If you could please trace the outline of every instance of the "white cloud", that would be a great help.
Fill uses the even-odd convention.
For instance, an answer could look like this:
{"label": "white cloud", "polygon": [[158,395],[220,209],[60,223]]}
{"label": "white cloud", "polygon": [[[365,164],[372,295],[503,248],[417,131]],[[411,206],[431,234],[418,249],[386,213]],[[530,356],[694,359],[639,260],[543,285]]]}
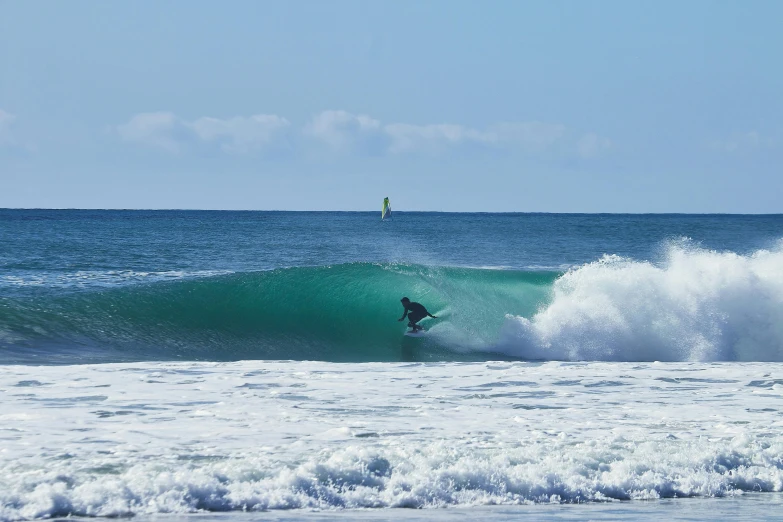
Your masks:
{"label": "white cloud", "polygon": [[484,144],[503,147],[520,148],[527,151],[541,151],[551,146],[564,137],[566,130],[563,125],[538,122],[498,123],[483,131],[459,125],[449,124],[427,125],[421,126],[406,124],[391,124],[384,127],[385,132],[392,138],[391,152],[400,152],[433,146],[454,145],[465,143]]}
{"label": "white cloud", "polygon": [[159,148],[172,152],[176,152],[180,149],[180,145],[175,137],[175,130],[179,123],[175,115],[169,112],[154,112],[152,113],[141,113],[132,117],[128,123],[117,126],[116,130],[120,137],[125,141],[142,144]]}
{"label": "white cloud", "polygon": [[10,145],[15,144],[11,134],[11,128],[17,117],[0,109],[0,146],[5,145]]}
{"label": "white cloud", "polygon": [[450,124],[415,125],[400,123],[385,125],[383,130],[390,138],[389,152],[398,153],[417,150],[430,150],[466,142],[487,142],[486,137],[481,132],[458,125]]}
{"label": "white cloud", "polygon": [[364,137],[376,135],[381,129],[380,122],[365,115],[356,115],[340,110],[328,110],[314,116],[304,129],[305,135],[312,137],[338,149],[349,148]]}
{"label": "white cloud", "polygon": [[[592,133],[586,134],[576,143],[564,125],[537,121],[497,123],[483,129],[448,123],[436,124],[384,123],[365,114],[356,114],[341,110],[328,110],[315,115],[302,127],[302,134],[314,142],[318,142],[335,151],[372,154],[436,153],[467,145],[513,150],[529,153],[542,153],[556,147],[559,152],[575,147],[582,157],[596,157],[613,145],[610,140]],[[124,141],[145,145],[176,153],[186,147],[199,143],[219,146],[225,153],[246,153],[280,144],[280,137],[288,136],[291,123],[281,116],[264,114],[228,118],[202,117],[192,120],[184,120],[169,112],[138,113],[126,123],[113,128]]]}
{"label": "white cloud", "polygon": [[731,153],[747,152],[767,148],[774,148],[778,146],[779,141],[773,138],[766,136],[762,136],[757,130],[744,133],[737,133],[733,135],[728,139],[715,141],[710,144],[711,148]]}
{"label": "white cloud", "polygon": [[566,136],[566,127],[560,124],[554,124],[535,121],[531,122],[503,123],[494,125],[490,128],[489,133],[492,137],[494,142],[500,144],[514,144],[519,145],[529,150],[542,150],[551,146]]}
{"label": "white cloud", "polygon": [[601,155],[612,147],[612,142],[608,138],[600,136],[594,133],[587,133],[581,137],[577,144],[578,154],[584,158],[595,158]]}
{"label": "white cloud", "polygon": [[359,147],[362,143],[382,144],[384,152],[397,153],[420,151],[432,152],[464,144],[480,144],[501,147],[517,148],[528,151],[541,151],[553,145],[566,135],[566,129],[563,125],[538,122],[521,122],[499,123],[482,130],[455,124],[432,124],[420,125],[405,123],[384,124],[365,115],[357,115],[344,111],[325,111],[313,117],[304,130],[305,134],[322,142],[336,149],[346,149]]}
{"label": "white cloud", "polygon": [[0,109],[0,128],[4,128],[8,126],[14,122],[17,117],[13,115]]}
{"label": "white cloud", "polygon": [[222,142],[221,148],[226,152],[235,153],[247,152],[259,148],[272,142],[281,131],[290,125],[287,119],[274,115],[261,114],[248,117],[236,117],[228,119],[221,119],[209,117],[203,117],[184,125],[192,129],[201,140]]}
{"label": "white cloud", "polygon": [[116,127],[117,134],[125,141],[151,146],[172,152],[179,152],[186,143],[196,141],[220,143],[222,151],[232,153],[250,152],[272,142],[278,133],[290,125],[286,119],[275,115],[260,114],[247,117],[240,116],[226,119],[202,117],[192,121],[183,120],[170,112],[139,113],[130,119],[128,123]]}

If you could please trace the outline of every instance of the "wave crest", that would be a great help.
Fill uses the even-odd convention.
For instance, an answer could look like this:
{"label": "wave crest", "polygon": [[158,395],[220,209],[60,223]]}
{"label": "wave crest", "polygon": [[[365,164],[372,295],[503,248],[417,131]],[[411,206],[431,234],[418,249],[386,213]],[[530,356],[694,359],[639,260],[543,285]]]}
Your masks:
{"label": "wave crest", "polygon": [[661,266],[608,254],[597,261],[567,272],[554,283],[551,301],[529,319],[519,316],[507,316],[496,349],[512,356],[537,359],[626,361],[783,361],[783,250],[761,250],[745,256],[734,253],[709,251],[680,245],[671,245]]}

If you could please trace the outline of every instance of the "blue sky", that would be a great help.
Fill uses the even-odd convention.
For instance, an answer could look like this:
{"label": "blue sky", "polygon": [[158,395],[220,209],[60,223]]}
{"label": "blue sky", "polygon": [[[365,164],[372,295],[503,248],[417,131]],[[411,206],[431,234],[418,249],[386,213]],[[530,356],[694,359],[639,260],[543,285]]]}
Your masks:
{"label": "blue sky", "polygon": [[398,210],[598,212],[783,212],[783,70],[781,64],[783,3],[775,1],[601,2],[232,1],[228,2],[29,2],[0,0],[0,207],[289,209],[304,210],[378,210],[385,195]]}

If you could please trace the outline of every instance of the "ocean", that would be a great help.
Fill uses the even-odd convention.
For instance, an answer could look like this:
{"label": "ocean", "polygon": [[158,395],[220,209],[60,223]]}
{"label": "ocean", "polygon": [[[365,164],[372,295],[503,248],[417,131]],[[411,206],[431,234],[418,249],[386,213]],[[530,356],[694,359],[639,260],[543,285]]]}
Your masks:
{"label": "ocean", "polygon": [[[305,212],[0,210],[0,521],[79,516],[273,520],[529,518],[544,519],[751,519],[779,517],[783,479],[783,215],[613,215],[434,213],[398,212],[383,222],[379,212]],[[400,297],[423,303],[437,319],[424,319],[424,337],[405,337]]]}

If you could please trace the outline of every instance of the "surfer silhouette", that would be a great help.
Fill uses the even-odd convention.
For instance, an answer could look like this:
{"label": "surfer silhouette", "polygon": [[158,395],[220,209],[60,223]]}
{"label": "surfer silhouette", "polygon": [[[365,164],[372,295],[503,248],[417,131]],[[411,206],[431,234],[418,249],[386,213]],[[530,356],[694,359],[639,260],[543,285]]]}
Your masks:
{"label": "surfer silhouette", "polygon": [[437,316],[430,314],[424,306],[417,302],[411,302],[408,297],[402,297],[401,302],[404,308],[404,315],[397,321],[403,321],[407,315],[409,321],[407,326],[412,328],[412,332],[424,329],[417,324],[419,321],[428,316],[434,318]]}

